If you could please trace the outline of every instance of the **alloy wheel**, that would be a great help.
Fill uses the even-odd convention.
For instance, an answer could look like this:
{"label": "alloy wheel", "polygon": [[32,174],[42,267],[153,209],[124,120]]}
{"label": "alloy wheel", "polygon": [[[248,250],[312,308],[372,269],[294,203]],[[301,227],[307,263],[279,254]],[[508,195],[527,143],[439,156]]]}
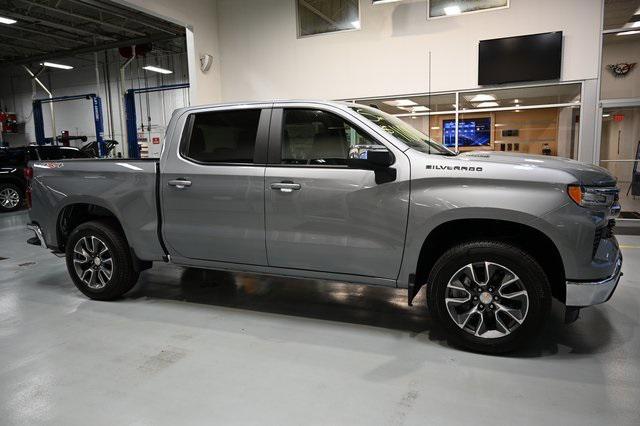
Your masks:
{"label": "alloy wheel", "polygon": [[17,207],[20,201],[20,196],[17,190],[8,186],[7,188],[0,190],[0,204],[3,208],[10,209]]}
{"label": "alloy wheel", "polygon": [[78,240],[74,247],[73,259],[75,272],[82,282],[92,289],[99,290],[105,287],[111,278],[113,273],[113,261],[111,252],[102,240],[94,236],[86,236]]}
{"label": "alloy wheel", "polygon": [[529,298],[528,293],[519,277],[513,272],[504,266],[496,263],[486,261],[470,263],[466,265],[453,274],[448,283],[445,294],[445,302],[447,310],[452,320],[462,329],[475,336],[483,338],[499,338],[510,334],[520,326],[526,318],[529,306]]}

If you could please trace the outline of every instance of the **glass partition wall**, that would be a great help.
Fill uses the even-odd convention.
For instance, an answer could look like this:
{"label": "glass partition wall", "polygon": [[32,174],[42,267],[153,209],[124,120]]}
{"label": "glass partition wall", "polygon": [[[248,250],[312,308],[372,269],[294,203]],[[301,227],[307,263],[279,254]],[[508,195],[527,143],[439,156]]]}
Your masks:
{"label": "glass partition wall", "polygon": [[602,33],[602,49],[600,75],[600,100],[599,105],[601,114],[599,154],[599,165],[606,168],[617,178],[620,191],[620,202],[622,209],[618,226],[637,232],[640,228],[640,72],[636,64],[640,62],[640,0],[628,1],[605,0]]}
{"label": "glass partition wall", "polygon": [[354,102],[374,106],[400,118],[426,134],[435,141],[455,150],[462,151],[483,150],[558,156],[576,158],[577,154],[581,100],[581,83],[566,83],[523,87],[497,88],[455,92],[392,97],[355,99]]}

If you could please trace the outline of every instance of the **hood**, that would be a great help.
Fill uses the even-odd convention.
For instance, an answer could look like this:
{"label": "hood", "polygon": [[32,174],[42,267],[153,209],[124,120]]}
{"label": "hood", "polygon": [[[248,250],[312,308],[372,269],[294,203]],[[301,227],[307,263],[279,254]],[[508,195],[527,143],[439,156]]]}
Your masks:
{"label": "hood", "polygon": [[474,152],[463,153],[456,157],[470,162],[487,163],[496,163],[508,165],[523,165],[562,171],[569,173],[577,179],[581,185],[590,186],[616,186],[616,179],[607,169],[594,165],[581,162],[574,160],[561,157],[555,157],[540,155],[516,154],[487,151],[476,151]]}

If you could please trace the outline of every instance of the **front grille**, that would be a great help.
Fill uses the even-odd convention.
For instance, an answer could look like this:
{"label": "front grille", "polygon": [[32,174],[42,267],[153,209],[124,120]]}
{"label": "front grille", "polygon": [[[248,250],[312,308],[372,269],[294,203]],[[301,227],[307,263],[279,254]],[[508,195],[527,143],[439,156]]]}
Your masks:
{"label": "front grille", "polygon": [[592,258],[594,258],[596,254],[597,250],[602,239],[603,233],[603,231],[607,228],[605,227],[601,227],[603,228],[598,228],[595,230],[595,234],[593,243],[592,254]]}
{"label": "front grille", "polygon": [[597,250],[602,239],[607,239],[613,237],[614,233],[614,230],[616,223],[615,219],[610,219],[605,227],[596,228],[593,243],[592,254],[592,258],[595,257]]}

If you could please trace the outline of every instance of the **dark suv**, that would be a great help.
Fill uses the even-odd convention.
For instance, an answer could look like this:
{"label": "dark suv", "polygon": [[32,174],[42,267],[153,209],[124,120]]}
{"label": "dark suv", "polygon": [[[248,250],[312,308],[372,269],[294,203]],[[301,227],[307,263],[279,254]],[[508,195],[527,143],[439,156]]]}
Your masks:
{"label": "dark suv", "polygon": [[75,158],[89,158],[89,156],[78,149],[73,147],[57,146],[27,146],[29,147],[0,148],[0,213],[12,211],[17,209],[24,205],[25,191],[27,187],[27,181],[25,177],[25,170],[29,161],[48,160],[55,160]]}

